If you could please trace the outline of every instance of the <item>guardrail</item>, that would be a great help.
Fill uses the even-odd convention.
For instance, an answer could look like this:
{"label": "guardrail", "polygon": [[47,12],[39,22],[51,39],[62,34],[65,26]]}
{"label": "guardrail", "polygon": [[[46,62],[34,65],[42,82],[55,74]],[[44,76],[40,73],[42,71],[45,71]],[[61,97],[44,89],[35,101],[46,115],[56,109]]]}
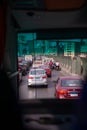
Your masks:
{"label": "guardrail", "polygon": [[54,58],[54,60],[60,62],[61,68],[65,71],[74,75],[81,75],[82,76],[86,75],[87,71],[87,58],[83,58],[78,56],[76,57],[61,56],[60,56],[48,56]]}

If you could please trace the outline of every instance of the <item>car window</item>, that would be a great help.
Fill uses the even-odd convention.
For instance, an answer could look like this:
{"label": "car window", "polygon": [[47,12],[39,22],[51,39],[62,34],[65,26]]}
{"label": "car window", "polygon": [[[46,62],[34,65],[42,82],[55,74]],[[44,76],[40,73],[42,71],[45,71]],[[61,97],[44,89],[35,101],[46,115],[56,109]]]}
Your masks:
{"label": "car window", "polygon": [[50,67],[47,66],[42,66],[42,68],[46,69]]}
{"label": "car window", "polygon": [[66,86],[73,87],[79,87],[83,85],[83,84],[82,80],[74,79],[70,80],[72,79],[66,80],[68,79],[64,80],[61,80],[61,83],[62,87],[68,87]]}
{"label": "car window", "polygon": [[32,75],[45,74],[45,71],[43,70],[33,70],[29,73]]}
{"label": "car window", "polygon": [[34,62],[34,64],[41,64],[43,62],[36,61],[38,62]]}

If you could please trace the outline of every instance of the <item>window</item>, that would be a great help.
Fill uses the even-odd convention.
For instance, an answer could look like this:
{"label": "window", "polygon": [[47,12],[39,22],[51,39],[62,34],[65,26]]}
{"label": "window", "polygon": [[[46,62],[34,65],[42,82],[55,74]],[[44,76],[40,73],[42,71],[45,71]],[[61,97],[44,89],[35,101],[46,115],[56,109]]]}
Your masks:
{"label": "window", "polygon": [[44,74],[46,72],[42,70],[33,70],[29,73],[32,75]]}
{"label": "window", "polygon": [[[21,57],[26,61],[26,57],[31,60],[27,61],[26,71],[27,73],[24,73],[24,71],[22,67],[23,79],[21,85],[20,83],[19,91],[23,91],[23,93],[27,93],[27,89],[24,90],[24,85],[29,86],[28,85],[28,74],[32,68],[35,69],[44,69],[46,76],[47,74],[47,78],[46,82],[44,77],[40,84],[36,85],[34,89],[33,90],[30,86],[28,90],[28,91],[34,93],[35,93],[32,98],[42,99],[47,98],[55,98],[55,94],[54,96],[55,90],[55,81],[58,77],[65,76],[68,74],[72,75],[73,74],[80,76],[85,74],[87,66],[87,46],[86,41],[87,43],[87,38],[70,38],[70,36],[68,40],[68,33],[66,39],[59,38],[60,34],[59,36],[55,31],[55,35],[52,36],[52,32],[50,35],[50,32],[45,34],[45,31],[43,35],[43,31],[41,32],[31,32],[26,33],[18,32],[18,58]],[[83,84],[78,80],[64,80],[62,83],[62,84],[65,88],[68,85],[73,85],[73,86],[77,85],[78,86]],[[38,71],[33,70],[31,73],[33,74],[37,74],[39,78],[38,83],[41,79],[39,75],[42,73],[44,73],[42,70]],[[61,63],[60,64],[59,68],[56,68],[55,63],[57,62]],[[24,41],[20,40],[20,36],[24,37]],[[53,66],[50,66],[50,61],[52,61]],[[73,57],[76,57],[76,60],[73,60]],[[48,87],[44,87],[45,84]],[[22,96],[22,94],[20,97],[21,100]],[[40,85],[41,83],[44,85]],[[20,62],[23,63],[23,61]],[[40,88],[37,87],[40,86]],[[28,94],[27,97],[29,97]],[[31,59],[32,56],[32,61]],[[25,43],[25,47],[24,45]]]}
{"label": "window", "polygon": [[72,79],[68,80],[63,80],[61,81],[62,87],[81,87],[83,84],[81,80],[77,80],[73,79],[71,80]]}

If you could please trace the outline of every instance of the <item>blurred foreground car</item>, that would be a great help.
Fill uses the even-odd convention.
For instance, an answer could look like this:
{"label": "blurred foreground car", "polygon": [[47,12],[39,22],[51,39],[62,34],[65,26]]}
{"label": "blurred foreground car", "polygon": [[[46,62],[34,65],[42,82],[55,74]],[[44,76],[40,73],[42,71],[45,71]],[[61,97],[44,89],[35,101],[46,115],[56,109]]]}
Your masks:
{"label": "blurred foreground car", "polygon": [[39,67],[45,70],[48,77],[51,77],[51,68],[50,70],[49,66],[45,65]]}
{"label": "blurred foreground car", "polygon": [[31,69],[28,76],[28,87],[33,86],[43,86],[47,87],[48,86],[47,77],[46,73],[44,69]]}
{"label": "blurred foreground car", "polygon": [[81,91],[83,86],[83,82],[82,78],[74,76],[62,76],[64,77],[60,77],[58,80],[58,82],[55,89],[55,94],[56,98],[63,99],[79,99],[81,95]]}

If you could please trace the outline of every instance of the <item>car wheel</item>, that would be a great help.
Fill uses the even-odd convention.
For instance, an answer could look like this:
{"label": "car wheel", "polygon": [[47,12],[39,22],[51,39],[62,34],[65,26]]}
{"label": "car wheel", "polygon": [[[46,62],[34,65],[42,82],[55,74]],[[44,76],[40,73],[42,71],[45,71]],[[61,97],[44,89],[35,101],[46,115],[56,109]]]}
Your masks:
{"label": "car wheel", "polygon": [[51,78],[51,75],[48,75],[49,78]]}
{"label": "car wheel", "polygon": [[56,97],[56,93],[54,93],[55,98]]}
{"label": "car wheel", "polygon": [[28,85],[28,88],[32,87],[30,86],[32,85]]}
{"label": "car wheel", "polygon": [[51,74],[49,77],[51,78]]}

